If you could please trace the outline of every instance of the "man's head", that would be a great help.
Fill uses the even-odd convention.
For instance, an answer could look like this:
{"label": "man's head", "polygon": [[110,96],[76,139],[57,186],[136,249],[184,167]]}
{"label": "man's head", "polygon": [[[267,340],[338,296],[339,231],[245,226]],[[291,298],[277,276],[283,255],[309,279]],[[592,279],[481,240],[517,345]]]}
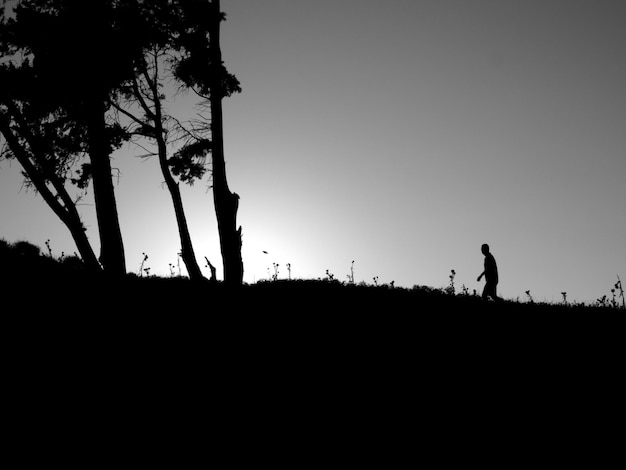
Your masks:
{"label": "man's head", "polygon": [[481,246],[481,250],[484,255],[488,254],[489,252],[489,246],[488,244],[484,244]]}

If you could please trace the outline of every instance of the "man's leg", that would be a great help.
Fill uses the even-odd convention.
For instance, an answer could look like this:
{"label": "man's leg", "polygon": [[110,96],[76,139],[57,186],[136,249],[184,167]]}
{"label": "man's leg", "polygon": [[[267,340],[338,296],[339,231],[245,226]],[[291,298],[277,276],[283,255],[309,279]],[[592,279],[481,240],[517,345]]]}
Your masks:
{"label": "man's leg", "polygon": [[504,300],[500,297],[498,297],[496,292],[497,290],[497,283],[494,283],[493,286],[492,295],[491,293],[492,298],[496,301],[501,301]]}
{"label": "man's leg", "polygon": [[483,294],[483,298],[485,301],[489,297],[490,297],[495,300],[499,299],[498,298],[496,294],[496,284],[495,284],[491,282],[487,282],[484,289]]}
{"label": "man's leg", "polygon": [[482,297],[483,300],[488,300],[489,295],[489,283],[486,283],[483,290]]}

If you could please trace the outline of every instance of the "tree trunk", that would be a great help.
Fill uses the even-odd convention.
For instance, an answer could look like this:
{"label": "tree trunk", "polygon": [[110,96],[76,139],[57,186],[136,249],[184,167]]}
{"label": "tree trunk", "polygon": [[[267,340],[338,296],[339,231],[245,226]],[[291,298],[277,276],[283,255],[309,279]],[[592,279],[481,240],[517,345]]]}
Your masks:
{"label": "tree trunk", "polygon": [[[171,196],[175,214],[181,245],[181,254],[191,280],[200,280],[204,278],[196,259],[189,231],[181,195],[179,185],[174,179],[169,168],[167,156],[167,150],[161,103],[161,99],[156,79],[151,79],[147,71],[144,71],[144,76],[147,82],[151,92],[154,105],[154,114],[144,105],[145,112],[153,121],[155,138],[157,142],[159,164],[164,179]],[[137,87],[137,96],[140,97],[140,93]],[[156,59],[154,67],[158,66]]]}
{"label": "tree trunk", "polygon": [[237,214],[239,202],[239,196],[229,190],[225,169],[223,138],[222,101],[224,94],[222,79],[222,59],[219,40],[220,32],[221,13],[219,0],[213,0],[211,3],[214,9],[211,18],[210,42],[213,73],[211,78],[212,82],[210,96],[212,147],[213,193],[224,271],[224,283],[231,285],[241,285],[243,281],[243,263],[241,254],[242,240],[242,228],[237,226]]}
{"label": "tree trunk", "polygon": [[[55,174],[43,175],[31,161],[28,154],[21,146],[18,140],[13,134],[8,121],[5,116],[0,115],[0,131],[5,137],[11,151],[22,167],[28,177],[44,200],[66,226],[72,235],[78,251],[87,269],[93,272],[101,272],[101,267],[90,244],[83,224],[74,202],[69,195],[59,177]],[[46,182],[51,182],[57,192],[56,197],[49,189]]]}
{"label": "tree trunk", "polygon": [[105,113],[106,109],[103,100],[91,99],[87,106],[87,121],[89,152],[91,162],[95,204],[101,247],[100,261],[106,273],[116,276],[121,276],[126,273],[124,247],[121,234],[112,178],[112,170],[110,160],[110,148],[106,133]]}
{"label": "tree trunk", "polygon": [[168,166],[166,145],[163,136],[163,129],[161,123],[161,116],[160,107],[155,100],[156,114],[156,120],[155,118],[158,152],[158,156],[161,170],[172,199],[181,243],[181,255],[186,266],[190,279],[195,280],[200,280],[204,278],[196,259],[190,235],[184,210],[179,186],[172,176]]}

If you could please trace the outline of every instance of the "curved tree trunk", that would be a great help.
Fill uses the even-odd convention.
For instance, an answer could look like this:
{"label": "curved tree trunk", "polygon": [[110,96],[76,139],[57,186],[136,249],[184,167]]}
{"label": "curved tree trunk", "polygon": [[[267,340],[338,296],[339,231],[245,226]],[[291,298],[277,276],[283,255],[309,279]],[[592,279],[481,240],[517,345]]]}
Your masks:
{"label": "curved tree trunk", "polygon": [[172,176],[167,161],[167,151],[165,142],[163,136],[163,131],[161,123],[161,115],[159,106],[157,105],[156,121],[157,125],[156,130],[159,162],[166,185],[171,195],[175,213],[181,244],[181,255],[186,266],[190,279],[195,280],[203,279],[202,273],[196,259],[188,227],[179,186]]}
{"label": "curved tree trunk", "polygon": [[186,266],[190,279],[195,280],[200,280],[204,278],[196,259],[185,213],[179,186],[172,176],[168,163],[167,156],[167,150],[165,138],[165,132],[162,121],[161,98],[160,99],[157,83],[145,73],[145,78],[150,88],[154,105],[154,113],[151,117],[154,124],[155,137],[157,142],[159,164],[164,179],[171,196],[176,218],[181,245],[181,255]]}
{"label": "curved tree trunk", "polygon": [[[12,131],[6,117],[0,114],[0,131],[5,137],[11,151],[22,167],[28,177],[44,200],[69,230],[75,242],[78,251],[87,269],[93,272],[101,272],[101,267],[88,239],[84,226],[74,203],[59,177],[54,174],[42,174],[31,161],[28,154],[21,146]],[[52,183],[57,194],[55,196],[46,183]]]}

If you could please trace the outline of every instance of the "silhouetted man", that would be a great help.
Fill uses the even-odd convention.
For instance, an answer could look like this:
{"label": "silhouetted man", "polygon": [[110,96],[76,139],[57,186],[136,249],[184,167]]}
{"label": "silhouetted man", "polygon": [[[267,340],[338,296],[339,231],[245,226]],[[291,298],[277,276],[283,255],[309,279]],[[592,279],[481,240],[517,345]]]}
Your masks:
{"label": "silhouetted man", "polygon": [[491,253],[488,244],[482,244],[481,251],[485,257],[484,264],[484,270],[477,279],[479,283],[484,275],[485,276],[486,282],[482,296],[486,301],[488,297],[490,297],[497,301],[503,300],[496,295],[496,288],[499,280],[497,266],[495,259]]}

